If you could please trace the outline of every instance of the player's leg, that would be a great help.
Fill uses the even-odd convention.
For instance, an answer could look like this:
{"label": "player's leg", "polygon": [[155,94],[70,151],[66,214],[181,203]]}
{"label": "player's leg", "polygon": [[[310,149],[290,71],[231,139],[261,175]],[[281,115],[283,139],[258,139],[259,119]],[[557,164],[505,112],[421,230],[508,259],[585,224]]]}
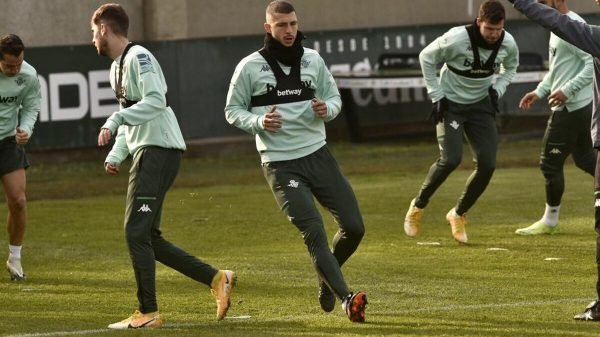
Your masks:
{"label": "player's leg", "polygon": [[155,288],[155,256],[152,244],[152,230],[156,219],[160,214],[159,210],[162,199],[159,194],[160,188],[160,174],[155,165],[155,152],[153,147],[147,147],[138,151],[133,158],[132,167],[130,171],[125,219],[125,233],[137,285],[137,294],[139,305],[139,311],[144,314],[158,311]]}
{"label": "player's leg", "polygon": [[18,169],[2,176],[1,180],[3,185],[6,197],[8,209],[7,222],[7,229],[9,240],[9,256],[6,263],[7,269],[12,280],[22,280],[27,277],[23,270],[21,262],[21,250],[24,238],[27,219],[27,210],[25,188],[26,190],[26,175],[24,169]]}
{"label": "player's leg", "polygon": [[280,208],[301,233],[315,269],[318,275],[341,300],[350,294],[349,290],[340,269],[339,263],[329,248],[326,234],[321,216],[316,208],[311,190],[304,173],[306,169],[299,163],[304,163],[305,158],[298,160],[263,164],[263,172]]}
{"label": "player's leg", "polygon": [[465,118],[462,113],[464,106],[449,101],[449,109],[444,120],[436,125],[436,133],[440,155],[436,162],[432,164],[417,196],[412,200],[405,217],[404,226],[405,233],[409,236],[413,237],[417,235],[420,227],[423,210],[427,205],[431,197],[447,178],[460,164],[462,160],[464,132],[464,125]]}
{"label": "player's leg", "polygon": [[449,211],[446,217],[452,229],[453,236],[458,242],[465,243],[468,241],[465,228],[466,222],[465,214],[475,203],[483,193],[487,187],[495,170],[498,136],[494,112],[487,99],[480,102],[468,112],[468,121],[464,123],[465,134],[469,142],[474,159],[475,169],[468,179],[464,190],[455,207]]}
{"label": "player's leg", "polygon": [[461,105],[451,102],[449,102],[450,109],[446,114],[445,120],[436,125],[436,133],[440,155],[436,162],[431,166],[423,184],[415,200],[415,206],[422,209],[426,207],[431,197],[447,178],[460,164],[462,160],[465,118],[462,112],[464,107]]}
{"label": "player's leg", "polygon": [[154,148],[151,155],[146,154],[143,165],[153,167],[158,174],[158,190],[156,194],[157,198],[154,212],[156,212],[152,228],[152,245],[156,260],[173,269],[195,280],[208,286],[215,297],[217,304],[217,319],[220,320],[224,318],[230,306],[230,298],[236,278],[235,274],[228,270],[219,271],[206,263],[165,239],[162,235],[160,228],[162,209],[166,194],[172,185],[178,173],[182,157],[182,151],[168,149]]}
{"label": "player's leg", "polygon": [[7,224],[7,229],[9,240],[9,256],[6,263],[6,266],[12,280],[22,280],[26,278],[21,262],[21,251],[24,238],[27,219],[26,190],[26,170],[29,166],[26,154],[22,146],[17,145],[14,137],[8,137],[0,141],[0,175],[4,190],[8,207]]}
{"label": "player's leg", "polygon": [[[540,160],[540,168],[543,174],[545,181],[545,192],[546,198],[544,214],[540,220],[525,228],[516,229],[515,233],[521,235],[555,234],[559,232],[558,221],[561,201],[564,190],[564,174],[563,169],[566,158],[570,155],[577,136],[572,128],[573,126],[570,120],[573,112],[563,111],[554,111],[549,118],[543,139]],[[588,138],[592,143],[589,134],[589,124],[588,127]]]}
{"label": "player's leg", "polygon": [[473,172],[467,180],[466,187],[455,208],[457,214],[463,215],[471,208],[486,189],[495,171],[498,136],[494,113],[484,111],[475,112],[471,114],[468,123],[465,123],[465,134],[469,142],[472,151],[475,168]]}
{"label": "player's leg", "polygon": [[364,224],[357,200],[350,184],[340,170],[339,166],[327,147],[324,147],[315,153],[311,161],[312,167],[311,187],[313,193],[317,199],[325,208],[329,210],[339,227],[333,240],[333,253],[341,267],[356,250],[364,235]]}
{"label": "player's leg", "polygon": [[[364,226],[362,216],[353,190],[349,182],[341,172],[339,166],[327,147],[324,147],[311,156],[311,183],[312,191],[316,198],[325,208],[329,210],[338,226],[338,230],[334,236],[332,244],[332,250],[335,257],[341,267],[356,250],[364,235]],[[321,281],[320,286],[319,297],[322,308],[327,311],[333,310],[335,303],[335,297],[325,282]]]}

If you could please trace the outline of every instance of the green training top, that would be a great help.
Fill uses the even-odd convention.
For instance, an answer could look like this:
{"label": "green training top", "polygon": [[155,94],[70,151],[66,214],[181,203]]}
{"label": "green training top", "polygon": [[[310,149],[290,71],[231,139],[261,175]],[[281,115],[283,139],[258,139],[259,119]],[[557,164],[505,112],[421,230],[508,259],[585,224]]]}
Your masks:
{"label": "green training top", "polygon": [[23,61],[20,72],[11,78],[0,73],[0,139],[16,135],[16,128],[19,127],[30,136],[32,135],[34,126],[41,108],[41,95],[40,86],[36,71],[28,62]]}
{"label": "green training top", "polygon": [[[134,45],[125,56],[122,81],[125,97],[129,100],[137,102],[129,107],[123,107],[111,115],[102,127],[110,130],[113,135],[118,131],[113,147],[107,157],[106,162],[120,164],[129,154],[133,155],[140,149],[147,146],[156,146],[164,148],[185,150],[186,146],[173,110],[167,104],[166,100],[167,86],[161,67],[153,55],[146,49],[138,45]],[[116,92],[117,80],[119,70],[120,56],[111,64],[110,81],[112,87]]]}
{"label": "green training top", "polygon": [[[436,39],[421,51],[419,57],[428,93],[434,103],[445,97],[454,103],[471,104],[479,101],[489,94],[488,89],[492,84],[494,76],[479,78],[470,78],[456,74],[448,68],[448,65],[459,70],[471,70],[474,59],[470,40],[465,26],[455,27]],[[494,68],[498,74],[494,87],[500,96],[504,94],[517,70],[519,62],[517,45],[511,34],[506,32],[495,61]],[[493,50],[478,48],[482,65],[486,62]],[[436,70],[437,65],[443,63],[438,81]]]}
{"label": "green training top", "polygon": [[[550,108],[553,110],[561,110],[565,107],[570,111],[575,111],[591,103],[592,99],[593,61],[592,56],[560,38],[552,32],[549,42],[549,71],[537,87],[535,91],[536,95],[542,98],[555,91],[561,89],[568,99],[565,105]],[[571,11],[565,14],[575,20],[585,22],[585,20],[575,13]]]}
{"label": "green training top", "polygon": [[[305,47],[301,62],[301,68],[300,72],[301,80],[307,88],[315,89],[315,97],[326,102],[327,108],[327,116],[323,119],[319,118],[312,109],[311,101],[307,100],[289,103],[278,104],[276,109],[282,116],[282,127],[275,133],[263,130],[263,122],[264,116],[272,107],[271,105],[251,107],[251,97],[266,94],[268,89],[276,86],[276,79],[266,60],[257,52],[246,57],[236,66],[230,85],[226,103],[225,112],[226,118],[229,123],[247,132],[256,136],[256,146],[263,163],[301,158],[314,152],[326,144],[325,122],[333,120],[339,113],[341,109],[341,98],[334,79],[321,56],[314,50]],[[279,63],[285,74],[289,74],[292,68]],[[294,95],[294,90],[282,90],[279,95]]]}

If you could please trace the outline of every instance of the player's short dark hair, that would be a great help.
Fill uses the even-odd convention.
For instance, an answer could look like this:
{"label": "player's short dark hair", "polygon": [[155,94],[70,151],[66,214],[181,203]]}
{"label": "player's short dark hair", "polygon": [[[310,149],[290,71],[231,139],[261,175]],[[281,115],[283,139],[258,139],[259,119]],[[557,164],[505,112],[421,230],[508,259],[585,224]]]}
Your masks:
{"label": "player's short dark hair", "polygon": [[270,2],[266,9],[266,13],[267,15],[271,15],[276,13],[283,14],[288,14],[294,12],[295,12],[295,10],[292,4],[286,1],[280,0],[276,0],[271,2]]}
{"label": "player's short dark hair", "polygon": [[95,11],[92,17],[92,23],[97,26],[100,22],[104,23],[110,27],[113,33],[126,37],[127,37],[128,33],[129,23],[129,18],[125,10],[121,5],[113,3],[109,3],[101,6]]}
{"label": "player's short dark hair", "polygon": [[480,21],[487,22],[493,24],[497,24],[506,19],[505,9],[503,5],[497,0],[488,0],[481,4],[479,11],[479,17]]}
{"label": "player's short dark hair", "polygon": [[8,34],[0,37],[0,59],[3,59],[5,54],[11,55],[17,57],[21,55],[25,48],[21,38],[14,34]]}

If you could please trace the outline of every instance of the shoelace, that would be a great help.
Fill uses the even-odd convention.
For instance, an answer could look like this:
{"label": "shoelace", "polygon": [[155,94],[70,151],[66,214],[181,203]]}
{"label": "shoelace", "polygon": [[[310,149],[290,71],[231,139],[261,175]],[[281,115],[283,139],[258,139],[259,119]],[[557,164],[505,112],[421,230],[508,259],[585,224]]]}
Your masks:
{"label": "shoelace", "polygon": [[125,319],[120,322],[126,322],[131,321],[141,316],[141,312],[139,310],[135,310],[135,311],[132,315]]}

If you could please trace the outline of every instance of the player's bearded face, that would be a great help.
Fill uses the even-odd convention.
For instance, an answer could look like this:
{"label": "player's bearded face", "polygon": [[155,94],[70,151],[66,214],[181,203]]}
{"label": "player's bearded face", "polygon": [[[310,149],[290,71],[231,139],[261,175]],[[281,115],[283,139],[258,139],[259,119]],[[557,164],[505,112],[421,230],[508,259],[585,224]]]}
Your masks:
{"label": "player's bearded face", "polygon": [[485,41],[489,44],[493,44],[497,42],[501,36],[504,28],[504,20],[500,21],[499,23],[493,24],[489,22],[483,21],[478,21],[479,26],[481,35]]}
{"label": "player's bearded face", "polygon": [[104,56],[108,56],[108,43],[105,38],[103,38],[101,34],[100,27],[97,25],[93,24],[92,26],[93,38],[93,43],[96,48],[99,55]]}
{"label": "player's bearded face", "polygon": [[267,21],[264,26],[266,31],[272,35],[274,39],[281,43],[283,45],[287,47],[291,47],[294,43],[297,35],[298,28],[298,24],[296,12],[285,14],[279,13],[267,14]]}

